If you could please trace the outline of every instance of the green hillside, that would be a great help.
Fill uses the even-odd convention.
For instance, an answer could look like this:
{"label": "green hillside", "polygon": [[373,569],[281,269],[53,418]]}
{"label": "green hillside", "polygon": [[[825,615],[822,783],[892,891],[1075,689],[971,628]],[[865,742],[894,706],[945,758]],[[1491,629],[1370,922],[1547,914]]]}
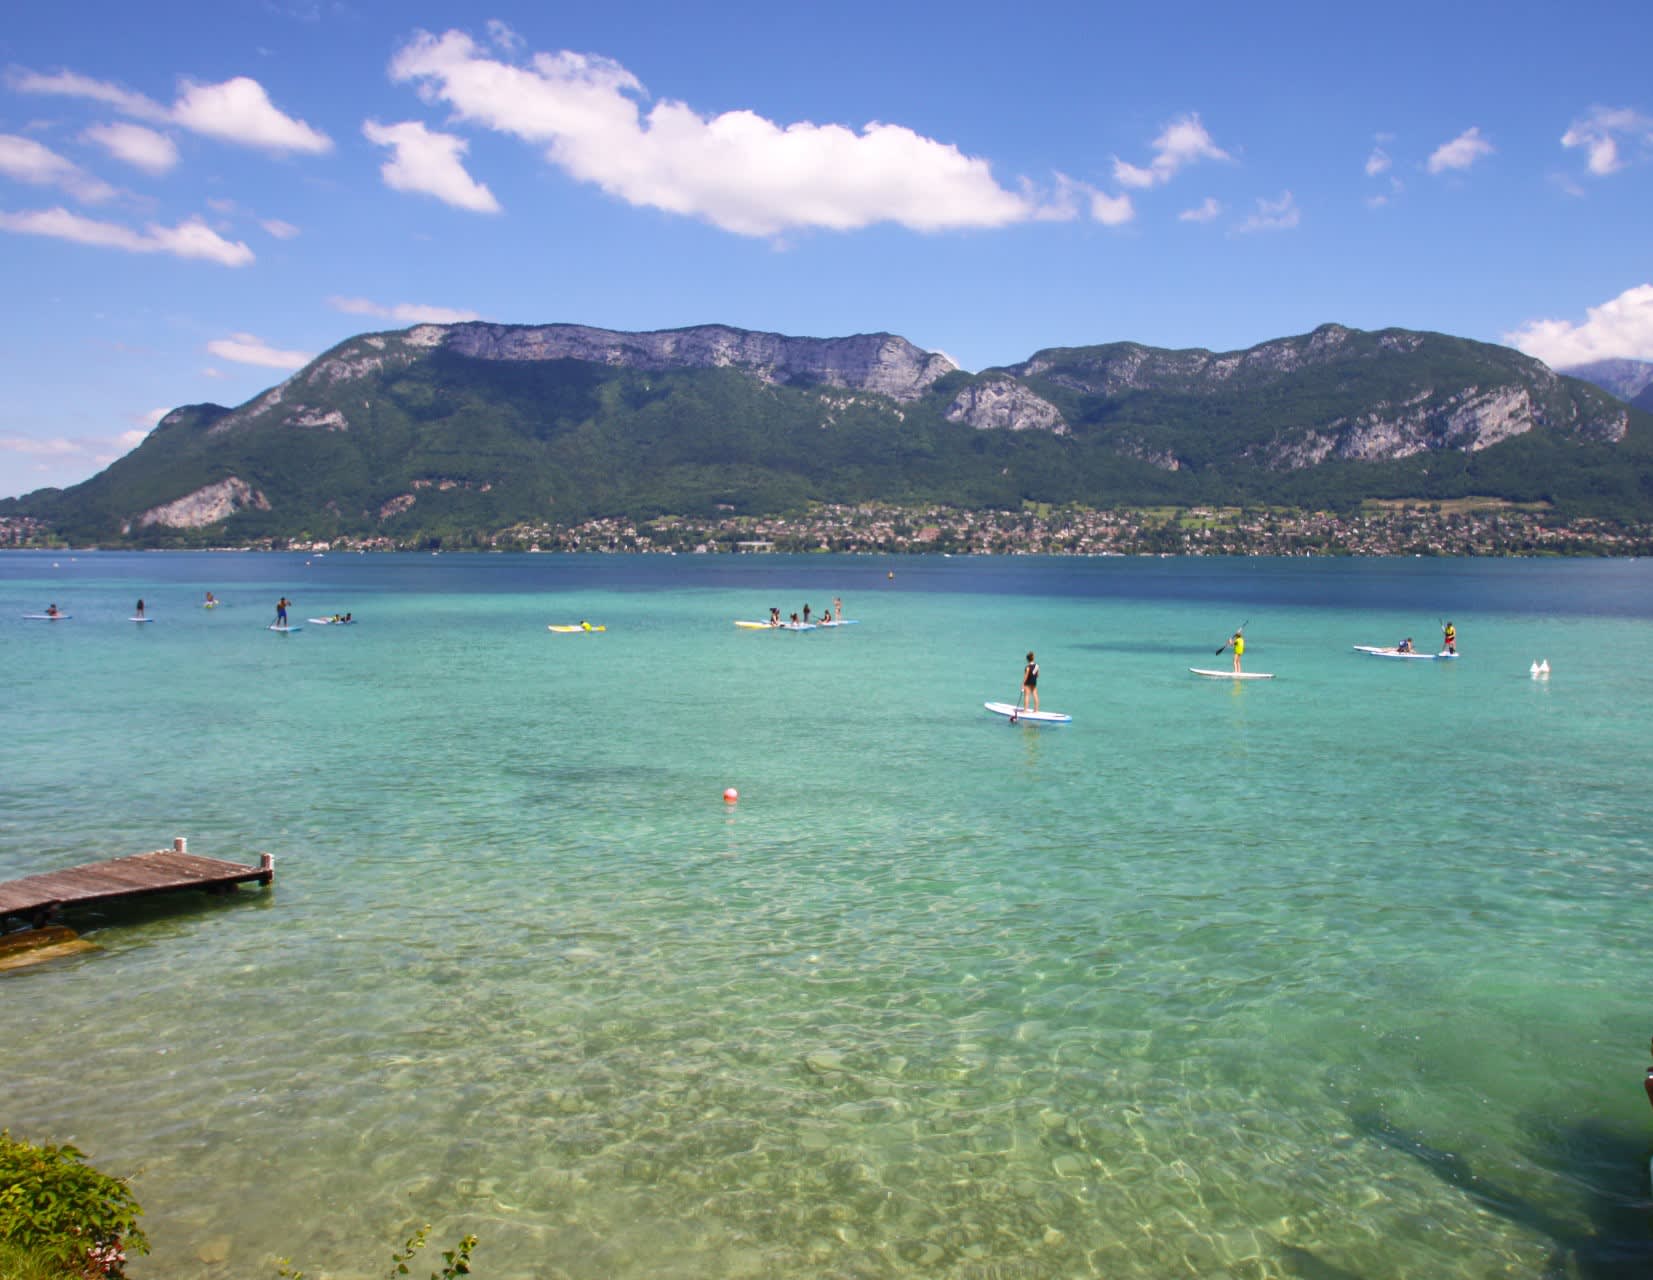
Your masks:
{"label": "green hillside", "polygon": [[[233,411],[205,404],[174,410],[139,448],[84,484],[0,503],[0,513],[38,516],[75,541],[160,545],[379,535],[401,540],[492,531],[523,521],[568,524],[599,516],[786,514],[813,502],[945,503],[953,506],[1014,508],[1025,502],[1103,506],[1267,503],[1339,510],[1369,498],[1448,499],[1473,494],[1554,505],[1565,513],[1635,519],[1653,515],[1653,418],[1509,349],[1408,330],[1366,333],[1330,327],[1237,353],[1167,351],[1130,344],[1054,349],[1002,370],[948,374],[904,401],[857,387],[761,376],[744,367],[639,368],[581,359],[489,359],[456,353],[435,328],[351,339],[267,394]],[[993,386],[1059,409],[1063,430],[984,428],[959,419],[962,392]],[[232,487],[223,519],[181,528],[204,517],[152,513],[216,486]]]}

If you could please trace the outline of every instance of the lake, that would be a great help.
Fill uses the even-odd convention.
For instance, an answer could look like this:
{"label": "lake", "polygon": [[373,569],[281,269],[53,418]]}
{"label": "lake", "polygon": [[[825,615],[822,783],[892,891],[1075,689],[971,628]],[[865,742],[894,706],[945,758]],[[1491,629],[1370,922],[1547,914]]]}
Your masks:
{"label": "lake", "polygon": [[[1639,561],[194,554],[0,552],[0,880],[169,845],[248,863],[275,854],[274,888],[72,918],[101,951],[0,978],[0,1122],[22,1137],[76,1143],[104,1171],[132,1175],[154,1250],[128,1267],[135,1280],[274,1275],[276,1256],[327,1276],[377,1275],[412,1227],[431,1221],[435,1250],[476,1232],[475,1274],[492,1277],[1435,1277],[1649,1273],[1646,955],[1651,858],[1646,730],[1653,721],[1653,563]],[[1038,654],[1042,707],[1074,716],[1061,728],[1008,725],[981,704],[1015,700],[1027,651]],[[857,626],[795,634],[731,626],[837,598]],[[1191,676],[1244,623],[1247,667],[1277,678],[1240,684]],[[1435,642],[1455,622],[1458,662],[1385,662],[1352,646]],[[282,594],[302,632],[267,631]],[[24,620],[55,602],[71,621]],[[548,633],[588,618],[603,634]],[[349,610],[350,628],[306,623]]]}

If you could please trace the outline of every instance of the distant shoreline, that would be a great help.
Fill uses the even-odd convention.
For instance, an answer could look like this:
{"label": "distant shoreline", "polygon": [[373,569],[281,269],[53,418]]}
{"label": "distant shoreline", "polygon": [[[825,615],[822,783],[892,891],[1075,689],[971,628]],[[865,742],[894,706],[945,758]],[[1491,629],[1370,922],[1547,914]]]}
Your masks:
{"label": "distant shoreline", "polygon": [[293,538],[274,535],[217,543],[194,531],[175,530],[144,540],[74,543],[34,520],[0,516],[0,548],[31,550],[184,550],[230,552],[590,552],[628,554],[721,554],[814,553],[918,555],[1521,557],[1575,556],[1617,558],[1653,555],[1653,522],[1563,516],[1536,504],[1517,505],[1489,499],[1436,503],[1367,503],[1354,512],[1224,507],[1093,509],[1028,504],[1021,510],[974,510],[940,506],[820,505],[803,516],[597,518],[570,525],[515,525],[496,530],[421,530],[404,533]]}

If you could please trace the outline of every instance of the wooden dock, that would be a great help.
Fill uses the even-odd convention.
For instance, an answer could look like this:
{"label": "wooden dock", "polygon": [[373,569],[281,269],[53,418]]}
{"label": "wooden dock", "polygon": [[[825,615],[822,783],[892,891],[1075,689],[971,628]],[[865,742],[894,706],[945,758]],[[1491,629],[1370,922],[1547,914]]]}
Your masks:
{"label": "wooden dock", "polygon": [[264,853],[257,867],[188,854],[184,838],[177,838],[173,848],[112,859],[0,883],[0,917],[18,917],[40,926],[66,909],[150,895],[190,890],[220,893],[233,892],[238,885],[255,881],[266,887],[273,882],[273,857]]}

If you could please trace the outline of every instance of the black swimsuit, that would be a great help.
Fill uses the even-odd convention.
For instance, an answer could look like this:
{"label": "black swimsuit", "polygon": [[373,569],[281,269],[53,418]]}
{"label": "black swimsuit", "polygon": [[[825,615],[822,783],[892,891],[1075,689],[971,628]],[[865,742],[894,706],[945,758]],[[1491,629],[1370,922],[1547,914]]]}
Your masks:
{"label": "black swimsuit", "polygon": [[1024,674],[1024,687],[1031,689],[1036,687],[1039,672],[1037,664],[1029,664]]}

